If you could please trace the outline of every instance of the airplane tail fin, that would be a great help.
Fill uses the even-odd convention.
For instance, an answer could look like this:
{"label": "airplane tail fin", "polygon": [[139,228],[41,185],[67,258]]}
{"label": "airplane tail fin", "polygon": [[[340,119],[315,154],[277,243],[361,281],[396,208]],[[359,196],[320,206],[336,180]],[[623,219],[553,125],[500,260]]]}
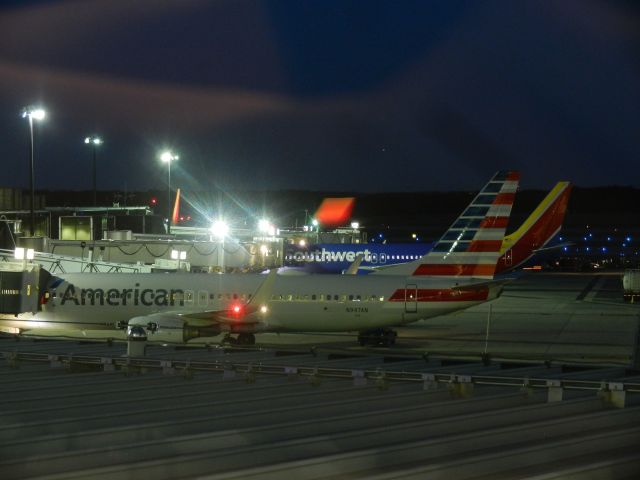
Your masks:
{"label": "airplane tail fin", "polygon": [[171,219],[171,224],[174,225],[178,223],[179,216],[180,194],[180,188],[178,188],[176,192],[176,196]]}
{"label": "airplane tail fin", "polygon": [[544,247],[559,231],[564,220],[572,187],[571,183],[565,181],[557,183],[554,187],[526,220],[516,231],[505,237],[500,250],[502,255],[497,270],[502,271],[514,268],[528,259],[538,250]]}
{"label": "airplane tail fin", "polygon": [[510,171],[501,171],[496,173],[453,224],[435,244],[432,250],[416,261],[389,267],[383,270],[384,274],[400,275],[475,278],[492,279],[501,255],[500,251],[505,234],[520,176],[520,172]]}

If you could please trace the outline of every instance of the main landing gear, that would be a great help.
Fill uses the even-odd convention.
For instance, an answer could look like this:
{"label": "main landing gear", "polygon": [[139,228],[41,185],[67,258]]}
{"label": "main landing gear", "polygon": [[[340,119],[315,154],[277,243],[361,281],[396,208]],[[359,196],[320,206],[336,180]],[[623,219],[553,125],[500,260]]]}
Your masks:
{"label": "main landing gear", "polygon": [[226,335],[224,339],[223,338],[223,343],[228,343],[232,345],[255,345],[255,338],[254,334],[250,333],[239,333],[237,337],[238,338],[234,338],[230,335]]}
{"label": "main landing gear", "polygon": [[362,346],[368,345],[389,347],[394,344],[398,333],[388,328],[379,328],[381,329],[376,329],[361,331],[358,336],[358,343]]}

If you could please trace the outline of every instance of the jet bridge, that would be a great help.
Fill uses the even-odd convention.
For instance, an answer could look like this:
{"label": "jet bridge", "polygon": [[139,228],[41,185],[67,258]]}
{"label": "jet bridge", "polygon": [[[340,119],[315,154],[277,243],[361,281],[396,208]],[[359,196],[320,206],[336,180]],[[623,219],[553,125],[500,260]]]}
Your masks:
{"label": "jet bridge", "polygon": [[46,292],[46,284],[51,275],[45,270],[41,269],[39,265],[31,263],[26,264],[20,263],[8,263],[1,263],[0,270],[0,314],[17,314],[30,312],[35,313],[41,309],[40,294]]}

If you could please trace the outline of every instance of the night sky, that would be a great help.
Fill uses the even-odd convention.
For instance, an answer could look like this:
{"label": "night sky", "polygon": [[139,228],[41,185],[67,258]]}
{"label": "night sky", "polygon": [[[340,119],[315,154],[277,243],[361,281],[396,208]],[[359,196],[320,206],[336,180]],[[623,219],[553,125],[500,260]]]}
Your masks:
{"label": "night sky", "polygon": [[106,140],[99,152],[99,189],[143,190],[165,186],[166,169],[156,157],[163,148],[172,147],[181,157],[172,170],[174,186],[204,190],[299,188],[317,190],[388,191],[477,190],[496,169],[520,169],[524,188],[549,188],[558,180],[570,180],[579,185],[640,185],[640,2],[560,1],[489,1],[179,0],[4,1],[0,10],[0,153],[3,168],[0,186],[28,187],[28,127],[18,113],[25,104],[40,103],[49,111],[46,121],[37,125],[36,189],[91,189],[91,156],[82,139],[96,132]]}

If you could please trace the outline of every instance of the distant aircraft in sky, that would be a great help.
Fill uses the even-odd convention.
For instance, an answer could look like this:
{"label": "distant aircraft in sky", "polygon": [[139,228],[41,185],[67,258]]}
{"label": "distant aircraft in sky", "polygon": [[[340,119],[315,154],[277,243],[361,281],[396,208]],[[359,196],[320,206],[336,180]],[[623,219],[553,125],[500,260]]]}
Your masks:
{"label": "distant aircraft in sky", "polygon": [[[362,254],[362,261],[358,270],[358,274],[364,274],[396,264],[410,262],[420,258],[433,248],[434,243],[413,243],[323,244],[314,244],[302,247],[294,244],[285,246],[284,259],[285,271],[290,267],[313,273],[341,273],[347,270],[358,254]],[[565,216],[571,190],[571,183],[563,181],[557,183],[531,214],[516,231],[504,238],[500,250],[501,255],[496,273],[505,273],[521,266],[538,253],[551,251],[562,246],[550,245],[560,230]]]}
{"label": "distant aircraft in sky", "polygon": [[371,275],[314,275],[292,276],[280,275],[274,270],[267,274],[115,274],[73,274],[52,276],[43,290],[39,311],[0,315],[0,329],[16,333],[35,328],[121,329],[141,326],[146,329],[150,340],[180,343],[199,336],[215,336],[225,331],[234,342],[249,344],[255,343],[254,333],[263,332],[357,332],[359,343],[392,344],[396,334],[390,327],[461,310],[495,298],[500,294],[503,282],[493,280],[501,254],[501,249],[519,179],[518,172],[497,172],[472,202],[429,252],[412,262],[392,266]]}

